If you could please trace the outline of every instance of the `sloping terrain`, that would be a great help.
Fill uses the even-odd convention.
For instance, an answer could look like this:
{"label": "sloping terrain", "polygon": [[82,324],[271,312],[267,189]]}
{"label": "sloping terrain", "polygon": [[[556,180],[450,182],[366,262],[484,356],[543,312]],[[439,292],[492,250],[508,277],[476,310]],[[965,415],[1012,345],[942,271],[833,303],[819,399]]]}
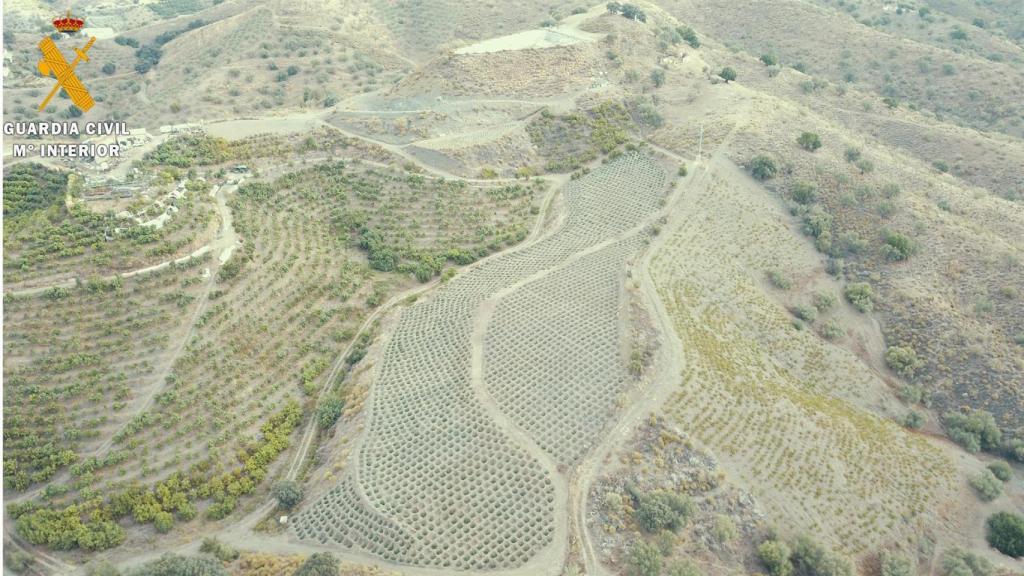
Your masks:
{"label": "sloping terrain", "polygon": [[[40,114],[37,103],[54,81],[36,74],[37,44],[53,8],[48,3],[5,2],[4,120],[127,121],[134,137],[123,161],[4,159],[4,363],[5,571],[32,574],[148,576],[165,570],[246,576],[310,573],[649,576],[768,574],[772,576],[1011,576],[1020,570],[1013,521],[1024,509],[1024,204],[1023,13],[1018,1],[666,0],[580,5],[554,0],[467,3],[444,0],[143,0],[123,7],[92,0],[73,6],[99,38],[77,71],[98,102],[84,114],[60,96]],[[85,38],[58,38],[65,55]]]}

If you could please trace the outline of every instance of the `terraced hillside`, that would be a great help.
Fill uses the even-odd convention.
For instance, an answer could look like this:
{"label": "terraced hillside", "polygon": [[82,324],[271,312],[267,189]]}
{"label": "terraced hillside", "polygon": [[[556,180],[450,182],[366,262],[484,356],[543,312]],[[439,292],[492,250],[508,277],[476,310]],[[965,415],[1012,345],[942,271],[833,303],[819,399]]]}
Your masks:
{"label": "terraced hillside", "polygon": [[816,302],[837,301],[811,247],[792,234],[779,207],[758,192],[755,183],[725,161],[712,165],[706,184],[685,194],[679,208],[691,216],[678,222],[651,263],[654,281],[681,341],[686,370],[666,411],[683,428],[715,452],[728,474],[750,490],[771,516],[788,530],[811,532],[850,554],[862,554],[878,544],[914,537],[915,531],[943,523],[938,513],[956,500],[955,467],[943,451],[871,412],[897,410],[883,382],[859,358],[814,333],[833,321],[840,329],[828,337],[857,340],[864,329],[846,313],[824,305],[814,314],[800,312],[809,324],[794,319],[773,299],[769,274],[785,269],[787,279],[809,304],[814,293],[825,294]]}
{"label": "terraced hillside", "polygon": [[[564,539],[565,488],[555,461],[571,461],[594,442],[611,412],[614,396],[624,385],[625,355],[616,354],[622,333],[614,330],[614,309],[622,297],[623,267],[629,255],[638,249],[643,228],[665,195],[664,169],[644,155],[629,154],[565,186],[566,217],[564,226],[537,243],[483,262],[452,281],[428,302],[418,303],[402,315],[386,348],[373,394],[368,430],[359,451],[357,466],[338,487],[300,513],[292,528],[300,538],[331,542],[403,563],[448,568],[471,569],[512,568],[535,561],[539,553]],[[601,377],[582,388],[552,375],[519,377],[531,370],[531,350],[557,337],[563,345],[579,351],[591,342],[614,354],[593,369]],[[524,309],[520,300],[547,296],[564,305],[573,300],[601,305],[578,318],[561,309],[548,318],[560,333],[546,336],[530,332],[535,312]],[[512,319],[491,332],[479,312],[495,306],[494,316]],[[547,349],[543,360],[551,364],[570,359]],[[534,384],[543,385],[538,396],[516,394]],[[451,524],[443,520],[456,513],[465,520]],[[529,422],[527,415],[540,410],[540,422]],[[386,540],[366,539],[365,534],[387,534]],[[595,334],[588,323],[596,321],[603,327]]]}

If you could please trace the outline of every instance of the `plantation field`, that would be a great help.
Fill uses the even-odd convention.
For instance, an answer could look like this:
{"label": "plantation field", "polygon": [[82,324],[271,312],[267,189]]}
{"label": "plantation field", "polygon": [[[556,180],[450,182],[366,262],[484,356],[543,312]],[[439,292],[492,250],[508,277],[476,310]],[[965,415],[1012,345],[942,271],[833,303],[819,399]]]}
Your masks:
{"label": "plantation field", "polygon": [[[720,162],[711,165],[706,184],[685,195],[679,207],[689,215],[671,232],[651,263],[653,278],[682,343],[685,368],[679,389],[666,409],[674,422],[715,453],[727,474],[753,493],[768,514],[791,530],[812,533],[849,554],[861,554],[882,543],[912,539],[919,528],[942,522],[936,512],[952,504],[957,494],[955,469],[946,453],[873,412],[893,410],[894,402],[881,379],[858,358],[813,331],[829,319],[824,316],[809,324],[794,318],[773,297],[767,273],[784,269],[798,293],[786,299],[810,298],[817,291],[830,289],[811,248],[789,230],[784,214],[735,168]],[[843,330],[842,339],[856,337],[855,324]],[[837,311],[837,321],[846,324],[845,315]],[[704,214],[717,214],[713,224]]]}
{"label": "plantation field", "polygon": [[[475,311],[482,305],[486,311],[505,290],[523,285],[524,297],[547,288],[559,291],[554,297],[566,307],[578,295],[566,287],[566,279],[595,273],[604,280],[587,296],[614,308],[626,253],[636,248],[643,221],[655,212],[666,188],[663,168],[645,156],[632,153],[568,184],[563,192],[566,204],[566,223],[553,234],[523,248],[486,261],[455,278],[428,301],[415,304],[403,313],[383,353],[379,376],[373,390],[366,434],[358,451],[358,463],[335,489],[303,510],[292,525],[296,536],[368,552],[398,562],[445,568],[478,569],[513,568],[537,561],[564,537],[564,523],[555,512],[565,506],[565,489],[554,462],[537,444],[566,459],[585,448],[607,416],[611,397],[624,379],[614,366],[608,366],[606,379],[590,388],[570,390],[548,382],[548,396],[521,398],[507,394],[495,404],[489,394],[520,389],[528,383],[508,382],[490,367],[500,360],[490,351],[492,346],[511,346],[509,330],[534,312],[499,305],[496,314],[513,316],[515,323],[493,336]],[[578,425],[575,414],[548,413],[539,429],[521,417],[562,392],[580,398],[588,419],[580,440],[564,446],[553,446],[549,439]],[[566,341],[582,347],[587,341],[587,326],[560,314]],[[618,335],[608,328],[600,332],[601,346],[616,348]],[[450,525],[442,521],[458,509],[466,521]],[[518,356],[517,372],[529,369],[528,356]],[[516,346],[518,355],[528,350],[525,331]],[[365,533],[388,535],[386,540],[366,542]],[[633,194],[618,193],[627,187]],[[594,262],[608,262],[608,269]]]}
{"label": "plantation field", "polygon": [[[82,513],[124,516],[124,498],[132,499],[127,511],[138,524],[154,522],[162,533],[202,512],[208,520],[222,520],[269,475],[276,474],[276,457],[290,445],[290,437],[338,362],[356,363],[360,357],[338,358],[365,319],[394,290],[433,278],[446,266],[462,265],[525,238],[543,182],[481,186],[426,177],[358,157],[383,158],[377,150],[325,139],[260,136],[231,142],[205,137],[187,137],[160,146],[145,161],[159,171],[161,166],[202,167],[222,175],[225,163],[247,160],[265,169],[265,179],[253,178],[240,185],[220,182],[215,200],[227,215],[213,250],[197,261],[130,278],[86,281],[82,286],[49,289],[32,296],[8,296],[4,323],[6,395],[5,464],[9,487],[21,491],[37,487],[14,512],[22,536],[31,542],[59,548],[104,548],[124,542],[126,534],[104,524],[88,528],[114,535],[100,543],[89,537],[57,542],[50,509],[69,517]],[[272,166],[266,159],[302,149],[304,167]],[[337,145],[357,157],[342,161],[324,154]],[[11,204],[12,209],[41,210],[32,206]],[[27,502],[42,495],[42,508]],[[365,353],[365,341],[354,347]]]}

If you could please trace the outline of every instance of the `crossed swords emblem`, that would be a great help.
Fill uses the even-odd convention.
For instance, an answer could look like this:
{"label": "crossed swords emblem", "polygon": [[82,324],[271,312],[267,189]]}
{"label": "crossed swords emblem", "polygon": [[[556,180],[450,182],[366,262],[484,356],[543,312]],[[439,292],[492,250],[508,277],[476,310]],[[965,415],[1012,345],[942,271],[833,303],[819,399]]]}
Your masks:
{"label": "crossed swords emblem", "polygon": [[87,53],[97,39],[93,36],[83,48],[74,50],[77,55],[73,61],[69,64],[59,49],[50,37],[45,37],[38,45],[43,57],[38,63],[38,71],[44,76],[48,77],[52,74],[57,79],[57,83],[40,105],[39,111],[44,110],[59,88],[63,88],[74,104],[85,113],[94,106],[94,101],[89,92],[73,72],[75,68],[81,60],[89,61]]}

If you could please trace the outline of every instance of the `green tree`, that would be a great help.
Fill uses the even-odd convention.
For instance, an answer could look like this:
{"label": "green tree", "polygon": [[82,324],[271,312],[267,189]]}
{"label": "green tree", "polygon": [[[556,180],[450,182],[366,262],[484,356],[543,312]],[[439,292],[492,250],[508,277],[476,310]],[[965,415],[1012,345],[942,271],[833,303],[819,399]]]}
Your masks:
{"label": "green tree", "polygon": [[327,398],[318,405],[316,411],[316,417],[318,425],[321,429],[328,429],[336,423],[343,411],[345,404],[344,399],[336,396],[332,396]]}
{"label": "green tree", "polygon": [[1024,516],[1008,512],[999,512],[990,517],[987,523],[987,540],[990,545],[1004,554],[1014,558],[1024,557]]}
{"label": "green tree", "polygon": [[116,64],[109,62],[104,64],[101,70],[104,74],[111,75],[116,72]]}
{"label": "green tree", "polygon": [[662,568],[662,557],[657,547],[642,541],[638,541],[634,546],[629,554],[627,562],[627,574],[630,576],[659,576]]}
{"label": "green tree", "polygon": [[992,565],[988,560],[973,553],[957,548],[945,552],[942,563],[942,574],[945,576],[991,576],[994,570]]}
{"label": "green tree", "polygon": [[644,532],[653,533],[666,529],[675,531],[682,527],[688,521],[694,510],[692,502],[685,496],[666,491],[658,491],[642,496],[636,514],[638,523]]}
{"label": "green tree", "polygon": [[820,137],[817,133],[809,132],[803,132],[797,139],[797,143],[806,150],[813,152],[820,148],[822,144]]}
{"label": "green tree", "polygon": [[651,79],[656,87],[660,87],[664,84],[665,80],[665,71],[659,68],[651,70]]}
{"label": "green tree", "polygon": [[751,172],[754,178],[763,181],[767,180],[775,176],[777,172],[777,168],[774,162],[770,157],[763,155],[758,155],[751,160]]}
{"label": "green tree", "polygon": [[273,493],[278,502],[278,504],[282,509],[289,510],[293,509],[303,498],[303,490],[296,482],[289,480],[283,480],[275,485],[273,489]]}
{"label": "green tree", "polygon": [[733,68],[729,67],[725,67],[717,74],[727,83],[736,80],[737,76],[737,72]]}
{"label": "green tree", "polygon": [[760,561],[767,568],[768,572],[771,576],[790,576],[793,571],[793,566],[791,560],[791,552],[788,546],[783,542],[776,540],[768,540],[760,545],[757,550]]}
{"label": "green tree", "polygon": [[338,576],[339,572],[339,563],[337,559],[329,553],[314,553],[306,559],[293,576]]}
{"label": "green tree", "polygon": [[775,55],[770,53],[760,55],[760,61],[767,66],[773,66],[778,64],[778,60]]}

